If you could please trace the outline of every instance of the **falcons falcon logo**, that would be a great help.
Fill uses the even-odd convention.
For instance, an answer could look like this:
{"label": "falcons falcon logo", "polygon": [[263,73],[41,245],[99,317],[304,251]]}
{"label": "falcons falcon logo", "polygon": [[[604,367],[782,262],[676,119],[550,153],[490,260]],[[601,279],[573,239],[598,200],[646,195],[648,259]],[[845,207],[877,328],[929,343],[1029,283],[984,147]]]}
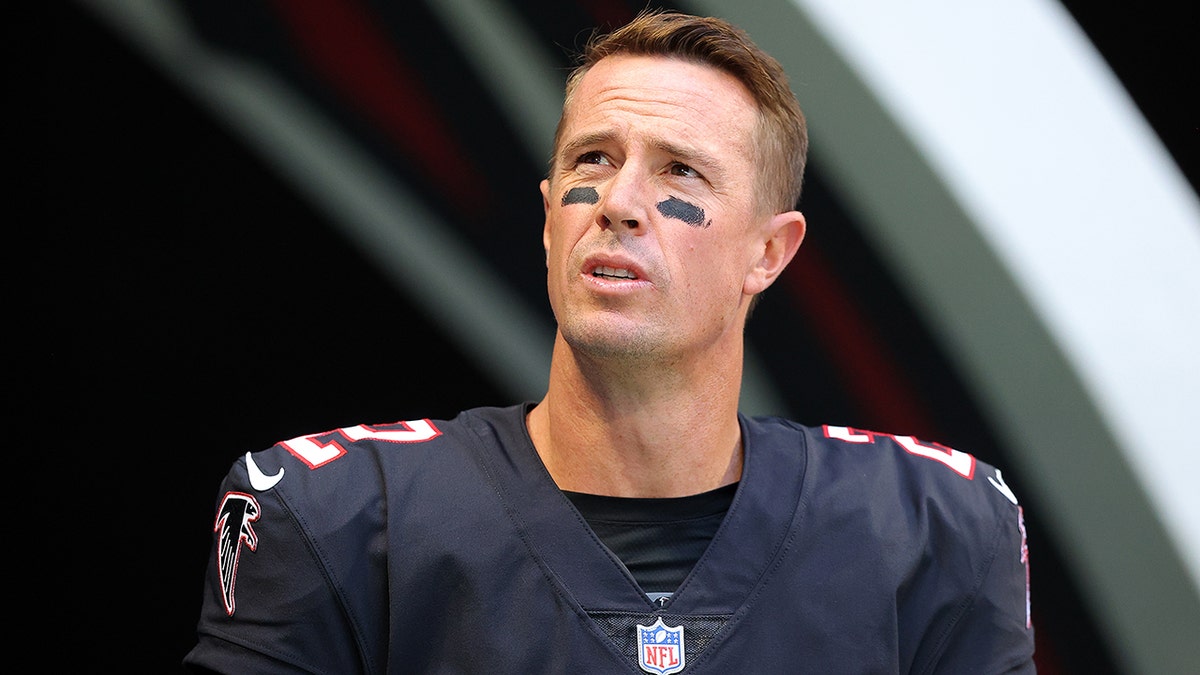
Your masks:
{"label": "falcons falcon logo", "polygon": [[252,552],[257,548],[258,538],[252,527],[252,523],[260,518],[260,506],[254,497],[248,494],[237,492],[228,492],[223,499],[215,521],[214,532],[218,533],[217,561],[220,585],[225,609],[228,615],[233,616],[235,609],[234,589],[240,553],[243,541]]}

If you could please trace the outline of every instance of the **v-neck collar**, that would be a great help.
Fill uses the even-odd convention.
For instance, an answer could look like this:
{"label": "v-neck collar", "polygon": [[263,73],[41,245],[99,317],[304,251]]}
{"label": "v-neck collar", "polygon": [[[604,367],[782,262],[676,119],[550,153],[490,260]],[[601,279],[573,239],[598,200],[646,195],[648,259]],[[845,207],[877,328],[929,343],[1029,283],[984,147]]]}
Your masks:
{"label": "v-neck collar", "polygon": [[483,458],[496,487],[532,554],[564,592],[587,611],[662,612],[674,614],[703,614],[734,615],[753,599],[755,588],[769,577],[775,560],[786,550],[800,502],[806,457],[802,434],[786,433],[773,425],[770,431],[754,419],[739,415],[745,451],[742,478],[730,508],[710,545],[664,609],[651,602],[615,556],[602,543],[553,480],[536,451],[524,421],[531,403],[505,408],[499,413],[513,418],[491,428],[501,436],[502,457],[486,451]]}

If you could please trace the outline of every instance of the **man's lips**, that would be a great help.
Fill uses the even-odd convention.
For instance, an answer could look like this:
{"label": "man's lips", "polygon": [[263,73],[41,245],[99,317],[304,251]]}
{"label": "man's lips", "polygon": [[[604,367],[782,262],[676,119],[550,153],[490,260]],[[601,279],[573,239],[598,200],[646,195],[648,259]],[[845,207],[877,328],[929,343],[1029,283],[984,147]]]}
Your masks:
{"label": "man's lips", "polygon": [[624,268],[618,268],[607,266],[597,266],[592,271],[592,276],[600,278],[623,279],[635,280],[638,278],[636,274],[629,270]]}
{"label": "man's lips", "polygon": [[647,275],[635,264],[630,260],[611,257],[601,257],[588,258],[583,269],[583,274],[596,279],[610,281],[647,281]]}

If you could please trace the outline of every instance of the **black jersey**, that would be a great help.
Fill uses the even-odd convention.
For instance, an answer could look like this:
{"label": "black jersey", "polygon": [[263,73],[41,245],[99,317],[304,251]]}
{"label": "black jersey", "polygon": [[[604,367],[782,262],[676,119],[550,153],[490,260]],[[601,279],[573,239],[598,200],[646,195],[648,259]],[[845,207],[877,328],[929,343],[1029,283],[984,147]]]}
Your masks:
{"label": "black jersey", "polygon": [[185,662],[228,672],[403,673],[711,673],[1033,673],[1024,528],[1017,501],[997,470],[962,452],[904,437],[840,427],[810,428],[777,418],[740,417],[745,449],[743,476],[724,520],[701,558],[664,607],[650,600],[619,560],[606,548],[545,470],[525,429],[526,406],[467,410],[452,420],[356,426],[293,439],[237,460],[221,487],[197,644]]}

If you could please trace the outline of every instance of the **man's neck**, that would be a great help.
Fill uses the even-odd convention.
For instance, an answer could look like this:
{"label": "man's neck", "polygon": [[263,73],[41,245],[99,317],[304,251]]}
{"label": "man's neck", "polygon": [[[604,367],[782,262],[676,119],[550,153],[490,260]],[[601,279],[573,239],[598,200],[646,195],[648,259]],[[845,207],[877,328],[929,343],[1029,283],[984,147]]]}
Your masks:
{"label": "man's neck", "polygon": [[691,371],[642,365],[618,371],[578,360],[561,341],[556,344],[548,394],[530,413],[527,422],[535,447],[554,480],[563,490],[623,497],[674,497],[697,494],[740,480],[742,461],[741,433],[737,415],[741,368],[741,359],[717,359]]}

